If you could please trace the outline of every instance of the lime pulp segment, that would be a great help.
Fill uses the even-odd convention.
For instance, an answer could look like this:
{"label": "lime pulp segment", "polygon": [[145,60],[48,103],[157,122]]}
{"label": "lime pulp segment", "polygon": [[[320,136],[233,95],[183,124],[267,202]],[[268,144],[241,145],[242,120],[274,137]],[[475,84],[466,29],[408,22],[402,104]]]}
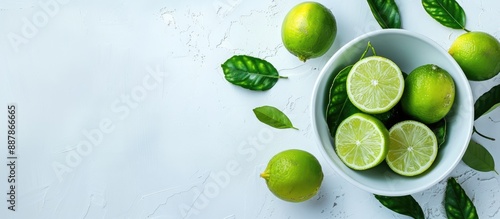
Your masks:
{"label": "lime pulp segment", "polygon": [[387,163],[392,170],[397,173],[404,176],[416,176],[428,170],[436,158],[438,149],[436,135],[423,123],[411,120],[407,120],[398,123],[389,130],[390,141],[389,148],[386,159]]}
{"label": "lime pulp segment", "polygon": [[357,61],[349,73],[346,83],[348,97],[354,105],[362,111],[367,113],[376,114],[387,112],[397,104],[403,94],[404,88],[404,80],[403,75],[399,67],[392,61],[384,57],[378,56],[371,56]]}
{"label": "lime pulp segment", "polygon": [[375,167],[385,159],[387,153],[389,141],[388,131],[382,123],[373,116],[362,113],[356,113],[342,121],[336,132],[335,139],[335,147],[337,154],[342,161],[349,167],[356,170],[364,170]]}

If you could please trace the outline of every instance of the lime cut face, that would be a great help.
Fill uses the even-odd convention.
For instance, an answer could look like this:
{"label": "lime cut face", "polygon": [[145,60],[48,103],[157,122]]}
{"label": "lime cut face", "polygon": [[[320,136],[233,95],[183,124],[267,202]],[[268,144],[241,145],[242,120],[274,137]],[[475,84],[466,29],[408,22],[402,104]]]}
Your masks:
{"label": "lime cut face", "polygon": [[375,167],[385,159],[388,150],[389,140],[388,131],[383,124],[383,123],[374,117],[363,113],[356,113],[343,120],[336,131],[335,140],[335,149],[340,159],[349,167],[356,170],[364,170]]}
{"label": "lime cut face", "polygon": [[384,57],[378,56],[372,56],[360,60],[353,66],[347,78],[346,84],[348,97],[357,108],[364,112],[372,114],[377,114],[387,112],[397,104],[403,94],[404,88],[404,80],[403,75],[399,67],[392,61]]}
{"label": "lime cut face", "polygon": [[421,174],[431,167],[432,164],[436,158],[438,150],[437,140],[435,135],[429,127],[419,121],[407,120],[398,123],[391,127],[389,131],[390,140],[389,149],[386,157],[386,161],[389,167],[395,172],[404,176],[415,176]]}

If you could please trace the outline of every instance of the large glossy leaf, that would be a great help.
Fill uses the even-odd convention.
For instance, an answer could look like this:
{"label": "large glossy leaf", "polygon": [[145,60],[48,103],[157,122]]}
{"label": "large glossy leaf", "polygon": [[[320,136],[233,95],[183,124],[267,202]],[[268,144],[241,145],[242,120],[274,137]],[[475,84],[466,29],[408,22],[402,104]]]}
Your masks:
{"label": "large glossy leaf", "polygon": [[381,27],[385,29],[388,28],[401,28],[401,19],[398,7],[394,0],[367,0],[373,15]]}
{"label": "large glossy leaf", "polygon": [[278,72],[272,64],[262,59],[244,55],[235,55],[222,64],[222,67],[226,80],[231,83],[251,90],[262,90],[260,91],[268,90],[274,86],[277,82],[279,78],[287,78],[285,77],[279,76]]}
{"label": "large glossy leaf", "polygon": [[479,219],[476,209],[474,205],[463,189],[460,185],[454,178],[448,178],[445,194],[445,208],[448,219]]}
{"label": "large glossy leaf", "polygon": [[[347,95],[346,84],[347,77],[353,65],[349,65],[338,72],[335,76],[330,87],[329,94],[328,102],[326,112],[326,118],[330,133],[333,138],[337,128],[341,121],[353,114],[361,111],[354,106],[350,101]],[[366,48],[362,54],[359,60],[363,59],[370,51],[374,55],[376,55],[376,51],[369,41]]]}
{"label": "large glossy leaf", "polygon": [[488,91],[481,95],[476,101],[474,105],[474,118],[475,120],[491,111],[500,106],[500,85],[496,85]]}
{"label": "large glossy leaf", "polygon": [[416,219],[424,219],[424,215],[423,211],[421,207],[411,195],[396,197],[392,197],[377,195],[375,195],[375,198],[383,205],[389,209],[400,214],[406,215],[412,217]]}
{"label": "large glossy leaf", "polygon": [[326,117],[327,122],[330,132],[331,136],[334,137],[337,128],[341,121],[353,114],[359,111],[349,100],[346,89],[346,80],[349,72],[353,65],[350,65],[341,70],[334,78],[330,88],[329,95],[329,102],[327,106]]}
{"label": "large glossy leaf", "polygon": [[475,170],[484,172],[495,171],[495,164],[494,159],[487,149],[485,148],[480,144],[476,142],[471,140],[465,153],[463,157],[462,156],[462,161],[467,165]]}
{"label": "large glossy leaf", "polygon": [[465,25],[466,19],[465,13],[461,6],[454,0],[422,0],[422,3],[425,10],[431,17],[443,25],[455,29],[465,29]]}
{"label": "large glossy leaf", "polygon": [[272,127],[280,129],[285,129],[289,128],[296,129],[292,124],[290,120],[283,112],[276,108],[271,106],[262,106],[254,109],[253,110],[253,111],[256,116],[258,120]]}

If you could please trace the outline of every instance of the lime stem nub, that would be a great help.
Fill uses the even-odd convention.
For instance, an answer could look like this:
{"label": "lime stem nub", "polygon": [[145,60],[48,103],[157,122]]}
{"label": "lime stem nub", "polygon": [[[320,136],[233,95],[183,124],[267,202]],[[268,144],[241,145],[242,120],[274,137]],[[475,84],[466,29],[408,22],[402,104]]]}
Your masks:
{"label": "lime stem nub", "polygon": [[307,57],[300,55],[298,57],[300,61],[305,62],[307,61],[308,57]]}
{"label": "lime stem nub", "polygon": [[268,179],[270,175],[268,171],[264,171],[264,172],[260,174],[260,178],[261,177],[267,180]]}

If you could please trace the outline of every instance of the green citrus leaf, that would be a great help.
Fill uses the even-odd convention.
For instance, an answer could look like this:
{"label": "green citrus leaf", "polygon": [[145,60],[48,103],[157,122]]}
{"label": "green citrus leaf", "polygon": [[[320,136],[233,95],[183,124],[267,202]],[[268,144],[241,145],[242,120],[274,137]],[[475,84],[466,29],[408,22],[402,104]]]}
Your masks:
{"label": "green citrus leaf", "polygon": [[290,128],[298,130],[298,129],[293,126],[290,120],[283,112],[276,108],[271,106],[262,106],[254,109],[253,110],[254,113],[258,120],[262,122],[263,123],[275,128],[281,129],[285,129]]}
{"label": "green citrus leaf", "polygon": [[454,0],[422,0],[422,3],[425,10],[431,17],[443,25],[455,29],[462,29],[466,30],[465,27],[466,18],[465,13],[461,6]]}
{"label": "green citrus leaf", "polygon": [[495,171],[495,164],[494,159],[487,149],[480,144],[477,143],[471,140],[469,143],[468,147],[462,159],[463,162],[470,167],[478,171],[484,172]]}
{"label": "green citrus leaf", "polygon": [[277,82],[279,78],[287,78],[282,76],[279,76],[278,72],[272,64],[264,60],[257,58],[249,56],[243,55],[235,55],[229,59],[221,65],[226,79],[229,82],[247,89],[254,90],[258,90],[262,91],[271,89]]}
{"label": "green citrus leaf", "polygon": [[492,106],[489,110],[484,113],[484,115],[487,114],[497,108],[500,107],[500,102]]}
{"label": "green citrus leaf", "polygon": [[439,148],[443,145],[446,139],[447,123],[447,122],[445,118],[444,118],[439,121],[433,124],[429,125],[429,127],[434,133],[437,139]]}
{"label": "green citrus leaf", "polygon": [[[347,95],[346,86],[346,82],[348,74],[353,66],[354,65],[349,65],[338,72],[335,76],[330,87],[328,101],[326,112],[326,118],[330,133],[333,138],[337,128],[341,121],[353,114],[361,111],[354,106],[350,101]],[[366,47],[359,60],[363,59],[371,50],[372,55],[376,55],[376,51],[369,41]]]}
{"label": "green citrus leaf", "polygon": [[327,106],[326,117],[327,123],[332,137],[335,136],[335,133],[338,126],[344,119],[353,114],[360,111],[351,103],[347,95],[346,84],[347,76],[353,65],[350,65],[341,70],[335,77],[331,85],[329,93],[329,102]]}
{"label": "green citrus leaf", "polygon": [[385,29],[388,28],[401,28],[401,20],[399,11],[397,5],[394,0],[367,0],[373,15],[381,27]]}
{"label": "green citrus leaf", "polygon": [[374,195],[377,200],[383,205],[389,209],[400,214],[406,215],[412,217],[416,219],[424,219],[424,215],[423,211],[421,207],[411,195],[396,197],[391,197],[378,195]]}
{"label": "green citrus leaf", "polygon": [[474,105],[474,119],[476,120],[480,117],[490,112],[496,108],[500,106],[500,85],[496,85],[488,91],[481,95],[476,101]]}
{"label": "green citrus leaf", "polygon": [[445,208],[448,219],[479,219],[476,209],[474,205],[465,192],[462,187],[458,184],[454,178],[448,178],[445,194]]}

